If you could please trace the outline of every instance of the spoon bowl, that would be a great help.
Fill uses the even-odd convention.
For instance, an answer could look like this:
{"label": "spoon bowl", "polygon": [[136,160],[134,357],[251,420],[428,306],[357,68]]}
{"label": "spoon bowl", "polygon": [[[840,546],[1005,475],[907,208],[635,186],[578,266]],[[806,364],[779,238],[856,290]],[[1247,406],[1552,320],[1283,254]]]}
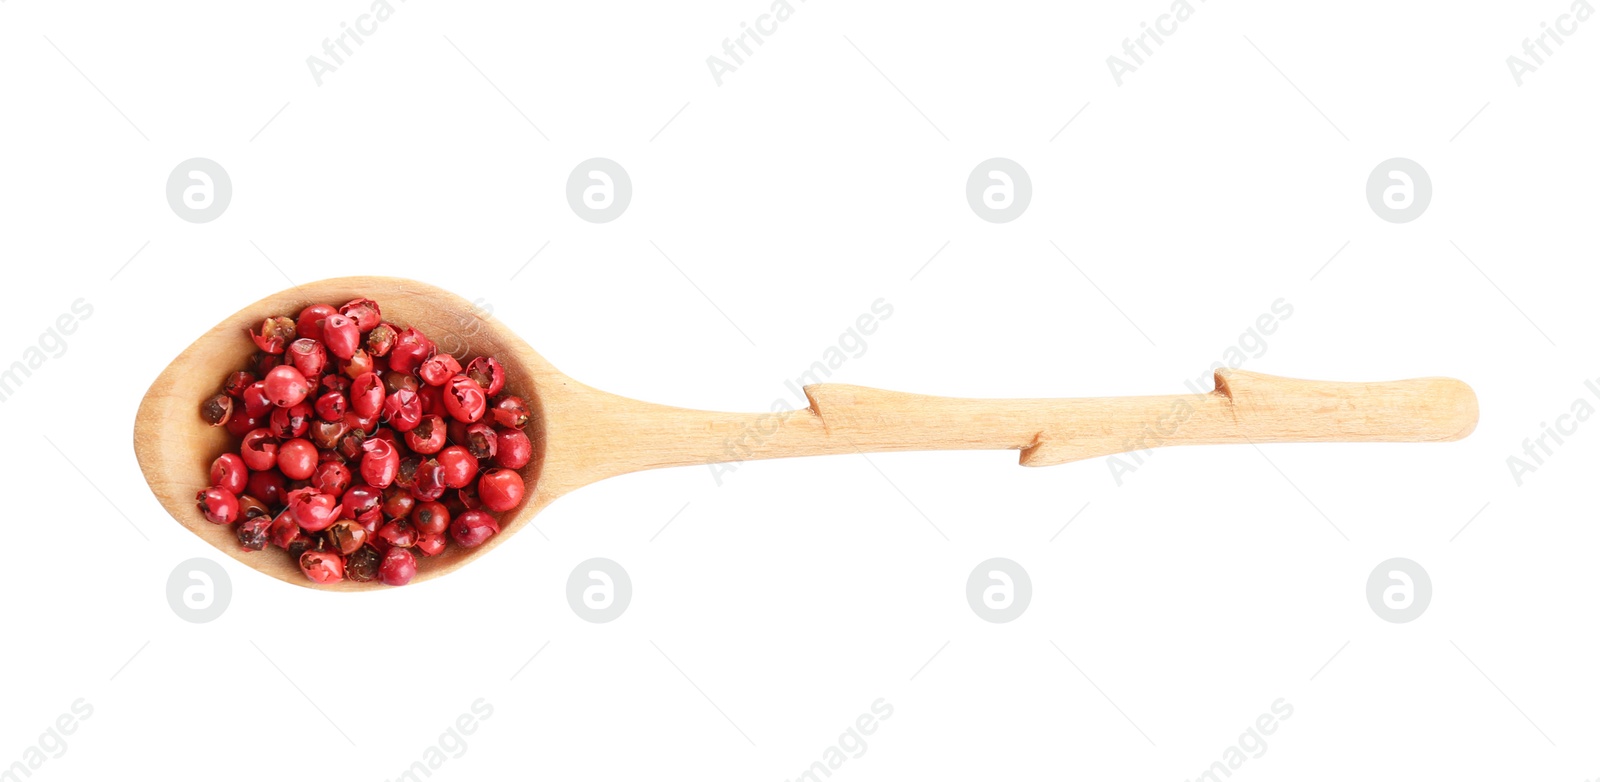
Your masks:
{"label": "spoon bowl", "polygon": [[272,315],[294,316],[312,303],[339,304],[361,296],[378,301],[387,322],[416,328],[459,359],[491,354],[502,362],[506,374],[505,389],[526,399],[533,413],[525,430],[534,446],[533,459],[520,471],[528,490],[521,505],[499,515],[502,531],[472,550],[453,544],[435,557],[418,557],[417,583],[450,572],[509,538],[557,495],[541,482],[546,446],[540,393],[546,383],[559,387],[563,378],[523,341],[474,304],[436,287],[401,278],[364,276],[332,279],[302,285],[261,299],[223,320],[183,351],[156,379],[140,404],[134,431],[135,453],[149,485],[164,507],[179,523],[223,552],[257,570],[290,583],[338,591],[356,591],[384,587],[380,582],[341,581],[330,585],[316,585],[305,578],[291,558],[276,550],[246,551],[239,546],[232,525],[210,524],[195,506],[194,494],[209,485],[209,465],[219,454],[237,450],[238,442],[224,427],[209,426],[197,413],[200,401],[212,395],[227,372],[246,367],[256,348],[246,333]]}
{"label": "spoon bowl", "polygon": [[232,526],[209,523],[195,506],[195,494],[209,484],[209,466],[216,456],[239,447],[224,427],[211,427],[199,416],[199,404],[215,393],[224,374],[245,367],[256,348],[245,333],[269,316],[295,315],[312,303],[336,304],[363,296],[379,302],[386,322],[417,328],[459,359],[492,354],[505,366],[505,389],[526,399],[533,413],[526,429],[535,453],[521,473],[527,488],[522,504],[499,515],[501,532],[473,549],[450,545],[440,555],[418,558],[414,584],[452,572],[492,550],[526,526],[537,512],[573,489],[635,470],[795,456],[949,449],[1015,449],[1023,466],[1046,466],[1157,446],[1287,442],[1438,442],[1462,439],[1475,428],[1478,400],[1460,380],[1436,377],[1373,383],[1307,381],[1226,369],[1216,370],[1216,388],[1210,393],[1075,399],[962,399],[902,393],[840,384],[806,385],[807,407],[753,414],[691,410],[638,401],[594,389],[559,372],[515,334],[472,303],[437,287],[406,279],[362,275],[309,283],[268,296],[225,319],[190,345],[156,378],[140,404],[134,428],[134,450],[147,482],[165,509],[184,527],[251,568],[292,584],[339,592],[386,588],[379,581],[314,584],[279,550],[243,551]]}

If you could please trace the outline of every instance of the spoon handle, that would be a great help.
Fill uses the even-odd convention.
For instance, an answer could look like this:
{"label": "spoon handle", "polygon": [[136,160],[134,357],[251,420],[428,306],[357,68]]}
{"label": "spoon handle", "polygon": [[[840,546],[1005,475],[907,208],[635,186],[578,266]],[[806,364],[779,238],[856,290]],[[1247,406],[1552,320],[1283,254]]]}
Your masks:
{"label": "spoon handle", "polygon": [[615,412],[613,422],[590,421],[611,431],[610,456],[593,465],[601,473],[616,474],[655,467],[783,457],[864,452],[963,449],[1016,449],[1025,466],[1046,466],[1112,454],[1175,445],[1292,442],[1418,442],[1459,440],[1475,429],[1478,413],[1476,396],[1467,384],[1450,378],[1429,378],[1373,383],[1308,381],[1222,368],[1216,372],[1216,389],[1208,393],[1136,397],[994,400],[935,397],[838,384],[820,384],[804,387],[811,407],[786,413],[748,414],[713,413],[639,403]]}
{"label": "spoon handle", "polygon": [[1161,396],[997,401],[928,397],[847,386],[821,385],[806,389],[831,436],[846,437],[866,449],[1018,448],[1023,466],[1045,466],[1161,446],[1285,442],[1414,442],[1458,440],[1471,433],[1477,422],[1477,399],[1468,385],[1450,378],[1430,378],[1374,383],[1308,381],[1234,370],[1216,373],[1217,388],[1210,393]]}

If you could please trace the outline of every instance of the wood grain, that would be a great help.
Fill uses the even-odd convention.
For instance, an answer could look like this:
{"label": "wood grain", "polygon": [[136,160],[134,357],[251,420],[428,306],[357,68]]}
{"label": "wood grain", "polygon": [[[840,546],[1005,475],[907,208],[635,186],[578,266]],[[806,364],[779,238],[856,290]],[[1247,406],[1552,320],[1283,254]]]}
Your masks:
{"label": "wood grain", "polygon": [[1467,384],[1445,377],[1374,383],[1343,383],[1297,380],[1234,370],[1218,370],[1216,390],[1205,394],[1108,398],[987,400],[936,397],[836,384],[806,386],[810,407],[786,413],[718,413],[651,404],[596,390],[562,374],[507,328],[452,293],[407,279],[350,276],[307,284],[262,299],[218,324],[181,353],[154,382],[141,403],[133,434],[137,459],[156,498],[180,524],[246,565],[290,583],[340,592],[382,588],[377,582],[312,585],[282,551],[241,552],[230,528],[207,523],[194,505],[195,493],[207,486],[210,461],[236,444],[224,429],[207,426],[197,411],[227,372],[243,367],[255,347],[245,332],[269,315],[294,314],[310,303],[340,303],[362,295],[380,302],[386,321],[418,328],[457,355],[494,355],[507,366],[507,388],[527,398],[537,414],[528,429],[536,457],[522,472],[531,491],[522,505],[501,516],[503,532],[472,551],[451,545],[442,556],[420,559],[416,583],[448,573],[485,554],[523,528],[538,511],[568,492],[609,477],[654,468],[785,457],[865,452],[962,449],[1018,450],[1021,465],[1045,466],[1150,447],[1255,442],[1416,442],[1457,440],[1470,434],[1477,421],[1477,400]]}

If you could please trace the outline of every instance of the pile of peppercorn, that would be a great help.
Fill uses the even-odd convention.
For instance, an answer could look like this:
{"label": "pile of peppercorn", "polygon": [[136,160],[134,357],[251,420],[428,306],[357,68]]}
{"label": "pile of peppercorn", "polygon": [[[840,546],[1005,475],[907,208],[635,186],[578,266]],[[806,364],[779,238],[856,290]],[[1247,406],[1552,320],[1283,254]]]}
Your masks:
{"label": "pile of peppercorn", "polygon": [[492,356],[473,357],[465,366],[419,331],[384,322],[378,302],[359,297],[338,307],[313,303],[294,317],[270,316],[248,334],[258,348],[247,369],[228,374],[219,393],[201,403],[202,418],[240,439],[237,449],[216,457],[210,468],[210,486],[197,493],[197,505],[209,522],[233,525],[241,547],[254,552],[273,546],[293,557],[306,577],[321,585],[348,579],[404,586],[417,574],[417,557],[438,556],[452,543],[471,549],[501,531],[497,515],[520,505],[526,489],[519,471],[533,459],[533,444],[525,430],[532,414],[525,399],[505,391],[505,368]]}

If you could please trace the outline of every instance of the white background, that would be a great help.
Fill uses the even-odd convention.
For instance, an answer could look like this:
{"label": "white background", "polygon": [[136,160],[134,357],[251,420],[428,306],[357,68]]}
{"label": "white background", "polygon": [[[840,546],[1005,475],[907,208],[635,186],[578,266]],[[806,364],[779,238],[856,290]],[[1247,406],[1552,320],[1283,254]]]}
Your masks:
{"label": "white background", "polygon": [[[319,87],[304,62],[367,2],[0,4],[0,252],[8,277],[0,364],[10,364],[79,297],[95,310],[67,344],[5,402],[2,764],[15,762],[77,697],[95,709],[34,779],[106,779],[143,766],[168,779],[395,778],[481,697],[494,714],[433,777],[795,779],[879,697],[895,710],[834,778],[1196,778],[1279,697],[1295,709],[1235,779],[1589,779],[1600,773],[1593,484],[1600,424],[1586,423],[1518,487],[1505,461],[1587,391],[1594,361],[1595,89],[1600,22],[1590,19],[1518,87],[1505,63],[1568,3],[1283,4],[1211,0],[1118,87],[1104,62],[1168,5],[798,3],[792,16],[719,88],[705,64],[767,1],[545,7],[409,0]],[[1179,393],[1281,297],[1294,309],[1248,370],[1347,381],[1448,374],[1474,385],[1483,411],[1477,433],[1453,444],[1232,446],[1159,451],[1119,486],[1104,461],[1023,470],[1012,453],[896,454],[748,463],[717,484],[703,467],[632,475],[587,488],[553,505],[524,533],[450,578],[377,594],[334,595],[286,586],[218,554],[170,520],[144,486],[130,446],[134,410],[152,378],[192,339],[239,307],[295,282],[367,272],[412,277],[479,299],[566,373],[612,392],[704,409],[763,410],[881,296],[895,311],[831,380],[966,397]],[[563,591],[573,565],[596,555],[618,560],[633,577],[634,603],[612,624],[576,618]],[[1380,560],[1414,558],[1432,575],[1433,603],[1416,622],[1388,624],[1366,605],[1365,579]],[[1032,574],[1032,606],[1009,625],[979,621],[962,594],[976,562],[1011,557]],[[173,566],[196,555],[217,559],[232,577],[232,605],[211,624],[181,622],[164,597]],[[1420,220],[1394,225],[1375,216],[1363,191],[1375,165],[1398,155],[1427,168],[1435,194]],[[234,200],[214,223],[179,221],[163,195],[173,166],[198,155],[231,173]],[[574,165],[597,155],[627,168],[635,197],[614,223],[580,221],[563,193]],[[979,221],[964,199],[968,173],[998,155],[1030,172],[1034,200],[1014,223]]]}

